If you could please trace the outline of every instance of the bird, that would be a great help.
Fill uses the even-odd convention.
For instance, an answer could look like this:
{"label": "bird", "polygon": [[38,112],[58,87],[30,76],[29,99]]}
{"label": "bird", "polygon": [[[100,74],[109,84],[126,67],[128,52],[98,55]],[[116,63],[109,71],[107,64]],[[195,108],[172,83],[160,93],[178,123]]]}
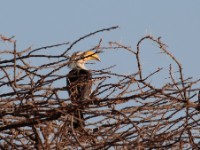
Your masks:
{"label": "bird", "polygon": [[[83,101],[86,100],[90,99],[90,96],[92,88],[92,75],[91,70],[88,70],[85,65],[86,62],[90,60],[100,61],[98,54],[92,51],[87,51],[83,52],[76,52],[73,54],[72,55],[69,60],[68,66],[71,70],[69,72],[67,76],[67,88],[69,96],[71,100],[71,103],[77,105],[81,107],[83,107]],[[73,113],[74,118],[72,123],[73,125],[74,130],[75,129],[80,128],[78,127],[84,128],[85,124],[84,121],[84,117],[82,112],[80,109],[76,109]]]}

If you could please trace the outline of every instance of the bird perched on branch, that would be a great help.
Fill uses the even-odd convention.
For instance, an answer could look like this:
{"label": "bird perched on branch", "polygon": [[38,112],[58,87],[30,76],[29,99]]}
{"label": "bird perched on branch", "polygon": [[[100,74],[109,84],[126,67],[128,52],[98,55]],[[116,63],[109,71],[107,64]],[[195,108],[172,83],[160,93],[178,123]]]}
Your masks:
{"label": "bird perched on branch", "polygon": [[86,66],[85,68],[85,63],[90,60],[93,60],[100,61],[100,60],[99,56],[95,53],[91,51],[88,51],[84,52],[77,52],[72,55],[69,61],[68,67],[72,69],[67,76],[67,79],[68,93],[70,97],[72,104],[74,104],[78,106],[81,106],[76,110],[75,110],[73,116],[74,114],[73,127],[76,128],[83,127],[85,126],[83,113],[82,113],[81,109],[79,109],[82,105],[83,100],[90,99],[90,97],[92,86],[92,74],[90,70],[87,70]]}

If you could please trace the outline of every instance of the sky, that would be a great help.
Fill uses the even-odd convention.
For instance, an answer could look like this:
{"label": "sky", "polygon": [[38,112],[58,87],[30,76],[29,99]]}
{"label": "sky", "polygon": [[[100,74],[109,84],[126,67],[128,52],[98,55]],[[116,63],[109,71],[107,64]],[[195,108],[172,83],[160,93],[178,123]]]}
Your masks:
{"label": "sky", "polygon": [[[109,41],[114,41],[129,46],[135,51],[137,42],[144,36],[149,34],[157,38],[161,36],[161,40],[168,46],[168,50],[175,56],[182,65],[185,77],[193,77],[194,79],[199,79],[200,75],[198,68],[200,61],[199,57],[200,53],[200,37],[200,20],[199,16],[200,12],[200,0],[194,0],[190,1],[186,0],[170,0],[166,1],[156,0],[103,0],[99,1],[89,0],[58,0],[60,1],[40,0],[29,1],[25,0],[11,1],[9,0],[5,1],[1,0],[0,11],[0,34],[9,37],[14,35],[17,42],[17,50],[19,51],[27,48],[31,46],[35,48],[65,42],[72,42],[76,40],[80,37],[100,29],[118,25],[121,28],[111,31],[98,34],[78,43],[71,52],[78,51],[83,51],[91,48],[97,44],[102,37],[103,43],[107,46]],[[117,50],[112,52],[108,51],[103,53],[100,55],[102,62],[91,66],[91,68],[105,68],[111,65],[116,65],[115,71],[124,74],[134,73],[136,70],[135,58],[127,52]],[[172,61],[161,53],[154,42],[144,42],[141,48],[142,63],[146,68],[146,72],[149,73],[153,71],[160,66],[165,66],[167,68]]]}

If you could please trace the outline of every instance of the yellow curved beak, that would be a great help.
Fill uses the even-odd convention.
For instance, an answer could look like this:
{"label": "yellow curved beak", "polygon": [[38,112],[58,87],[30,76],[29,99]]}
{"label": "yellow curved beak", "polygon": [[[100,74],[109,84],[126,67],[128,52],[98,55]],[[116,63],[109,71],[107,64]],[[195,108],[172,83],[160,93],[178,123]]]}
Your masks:
{"label": "yellow curved beak", "polygon": [[86,61],[90,60],[94,60],[101,61],[98,55],[92,51],[87,51],[86,53],[85,51],[84,58],[85,56],[84,60]]}

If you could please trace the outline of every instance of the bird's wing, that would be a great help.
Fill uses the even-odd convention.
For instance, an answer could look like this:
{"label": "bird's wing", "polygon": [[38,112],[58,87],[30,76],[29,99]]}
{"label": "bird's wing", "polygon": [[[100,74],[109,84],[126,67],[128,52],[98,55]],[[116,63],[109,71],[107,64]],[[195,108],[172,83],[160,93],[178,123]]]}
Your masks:
{"label": "bird's wing", "polygon": [[71,70],[67,76],[67,85],[69,88],[68,92],[71,99],[71,101],[80,101],[84,99],[89,99],[90,97],[92,86],[92,75],[90,71],[81,69],[83,70]]}

